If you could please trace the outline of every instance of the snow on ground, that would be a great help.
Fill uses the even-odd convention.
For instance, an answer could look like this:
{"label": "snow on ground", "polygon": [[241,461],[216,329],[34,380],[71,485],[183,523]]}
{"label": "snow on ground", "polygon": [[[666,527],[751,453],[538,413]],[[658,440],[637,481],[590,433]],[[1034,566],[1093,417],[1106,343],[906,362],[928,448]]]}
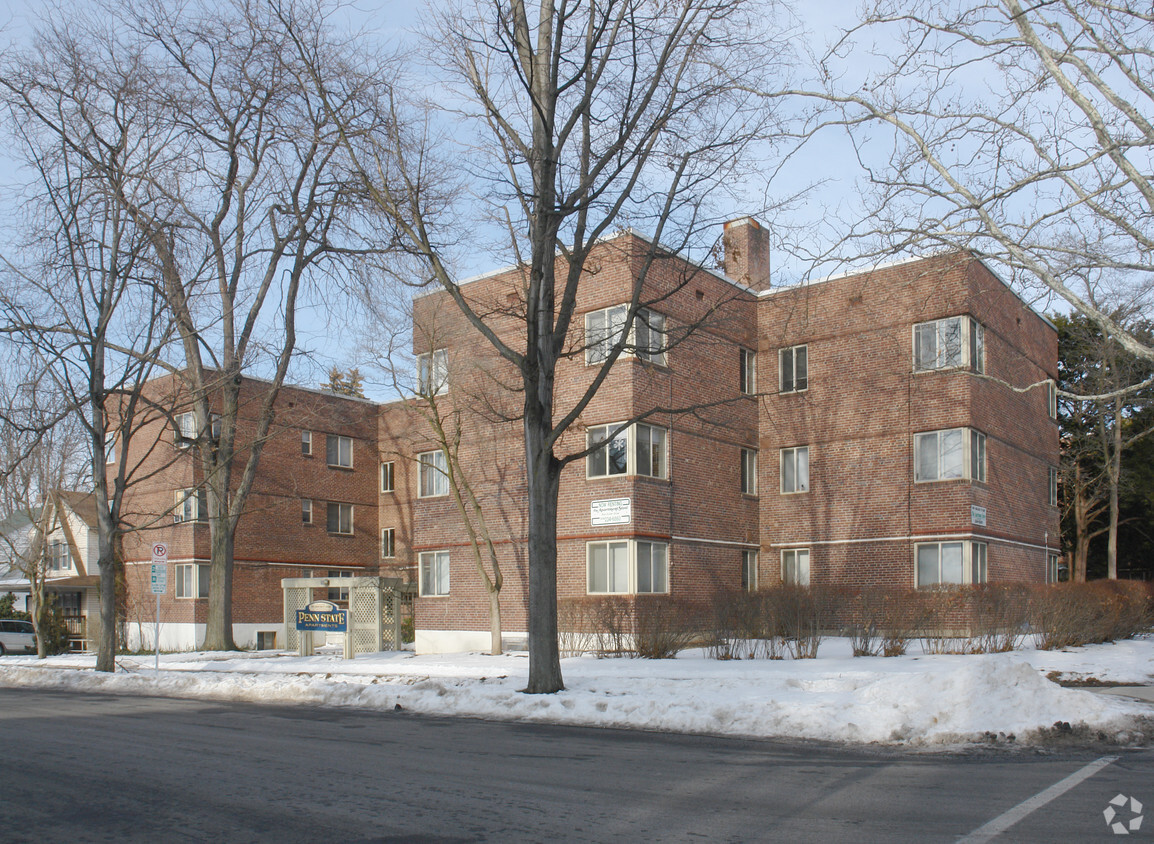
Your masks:
{"label": "snow on ground", "polygon": [[913,654],[897,658],[852,658],[847,639],[826,639],[816,660],[716,661],[692,650],[673,660],[573,658],[561,661],[567,689],[555,695],[526,695],[517,691],[526,685],[528,662],[525,653],[494,656],[475,654],[417,656],[406,652],[363,655],[350,662],[333,653],[304,658],[281,652],[162,654],[158,677],[151,656],[120,657],[116,674],[96,674],[93,655],[68,655],[37,662],[34,657],[0,657],[0,686],[27,686],[160,695],[186,698],[353,707],[481,718],[726,735],[934,745],[986,740],[990,734],[1014,734],[1019,742],[1039,739],[1058,721],[1123,744],[1138,741],[1154,721],[1154,704],[1061,687],[1046,677],[1154,685],[1154,636],[1140,639],[1057,652],[1026,649],[1006,654],[957,656]]}

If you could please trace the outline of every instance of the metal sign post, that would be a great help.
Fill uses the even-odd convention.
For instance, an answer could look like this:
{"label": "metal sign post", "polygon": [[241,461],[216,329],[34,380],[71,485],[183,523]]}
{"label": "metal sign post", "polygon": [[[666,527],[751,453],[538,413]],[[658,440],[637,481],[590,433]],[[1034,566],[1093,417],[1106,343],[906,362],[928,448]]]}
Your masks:
{"label": "metal sign post", "polygon": [[158,677],[159,674],[159,634],[160,596],[166,592],[167,584],[167,568],[168,546],[163,543],[154,543],[152,550],[151,579],[151,591],[156,595],[156,612],[154,626],[155,656],[155,670]]}

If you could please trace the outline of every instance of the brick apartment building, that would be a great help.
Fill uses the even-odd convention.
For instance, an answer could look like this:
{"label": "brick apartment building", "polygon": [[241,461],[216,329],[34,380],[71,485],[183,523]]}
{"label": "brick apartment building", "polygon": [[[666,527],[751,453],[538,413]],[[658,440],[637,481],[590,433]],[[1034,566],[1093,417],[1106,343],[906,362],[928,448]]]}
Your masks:
{"label": "brick apartment building", "polygon": [[[1055,418],[1056,331],[975,258],[957,253],[905,262],[788,289],[770,285],[767,232],[747,217],[725,227],[725,273],[698,266],[628,231],[595,249],[581,286],[569,353],[557,367],[555,419],[566,413],[590,384],[619,330],[635,277],[652,254],[629,353],[622,355],[556,451],[565,455],[605,441],[604,447],[567,465],[561,479],[558,527],[558,589],[560,598],[597,594],[707,596],[720,588],[765,588],[780,583],[920,586],[1054,578],[1059,542],[1056,490],[1058,434]],[[508,642],[525,637],[527,584],[525,481],[516,376],[442,291],[415,300],[413,341],[422,383],[432,397],[380,405],[307,390],[286,389],[279,400],[276,433],[265,452],[253,501],[237,532],[236,619],[238,643],[275,634],[280,625],[280,578],[343,569],[398,574],[418,585],[415,624],[419,652],[488,648],[489,605],[430,420],[433,407],[483,513],[505,577],[500,602]],[[519,270],[507,270],[470,280],[462,291],[500,336],[516,338],[522,286]],[[207,559],[208,530],[177,505],[169,531],[178,584]],[[198,484],[191,457],[159,472],[143,512],[155,512]],[[205,606],[186,589],[167,603],[189,634],[202,629]],[[144,543],[129,553],[130,593],[147,591]],[[335,438],[353,442],[350,467],[322,460]],[[348,504],[351,536],[339,518]],[[301,452],[311,434],[313,457]],[[311,500],[313,522],[301,517]]]}

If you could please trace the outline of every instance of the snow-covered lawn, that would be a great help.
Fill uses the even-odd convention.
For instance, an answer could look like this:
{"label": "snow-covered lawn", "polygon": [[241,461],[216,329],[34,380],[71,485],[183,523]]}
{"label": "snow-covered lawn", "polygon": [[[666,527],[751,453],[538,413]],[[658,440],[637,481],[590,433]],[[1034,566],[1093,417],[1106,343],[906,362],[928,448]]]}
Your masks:
{"label": "snow-covered lawn", "polygon": [[826,639],[816,661],[715,661],[694,650],[672,660],[572,658],[561,661],[567,689],[555,695],[533,696],[520,693],[526,682],[528,662],[524,653],[495,657],[477,654],[416,656],[411,653],[381,653],[344,661],[335,653],[304,658],[277,652],[162,654],[159,678],[153,671],[153,657],[121,657],[116,675],[94,673],[92,655],[69,655],[44,660],[12,656],[0,658],[0,685],[166,695],[185,698],[256,701],[392,710],[509,720],[760,737],[785,737],[854,742],[942,744],[992,740],[1041,741],[1054,734],[1055,722],[1068,722],[1077,733],[1127,744],[1152,734],[1154,704],[1061,687],[1046,677],[1154,685],[1154,637],[1145,638],[1058,652],[1024,650],[998,655],[954,656],[913,654],[897,658],[852,658],[847,639]]}

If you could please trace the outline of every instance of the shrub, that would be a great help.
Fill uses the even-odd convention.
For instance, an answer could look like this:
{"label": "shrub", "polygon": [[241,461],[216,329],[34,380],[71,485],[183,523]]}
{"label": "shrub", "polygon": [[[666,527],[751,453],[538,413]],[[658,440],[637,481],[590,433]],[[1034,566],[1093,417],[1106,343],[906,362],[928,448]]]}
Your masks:
{"label": "shrub", "polygon": [[703,622],[703,613],[700,605],[691,601],[664,596],[647,596],[637,599],[634,608],[634,626],[633,644],[636,655],[643,658],[658,659],[672,658],[679,652],[702,638]]}
{"label": "shrub", "polygon": [[883,648],[883,634],[887,595],[884,590],[875,588],[864,588],[850,595],[844,604],[848,617],[847,633],[851,644],[854,656],[875,656],[881,653]]}
{"label": "shrub", "polygon": [[16,596],[10,592],[0,597],[0,618],[7,619],[30,620],[30,614],[23,611],[19,611],[15,609],[15,604]]}
{"label": "shrub", "polygon": [[1037,646],[1041,649],[1059,649],[1131,637],[1149,629],[1151,625],[1151,589],[1144,584],[1128,581],[1097,581],[1083,584],[1073,583],[1039,587],[1032,595],[1029,610],[1031,626],[1037,636]]}
{"label": "shrub", "polygon": [[1029,604],[1027,588],[1020,584],[993,584],[973,587],[967,591],[968,607],[972,625],[969,651],[975,653],[998,653],[1011,651],[1017,648],[1025,634]]}

